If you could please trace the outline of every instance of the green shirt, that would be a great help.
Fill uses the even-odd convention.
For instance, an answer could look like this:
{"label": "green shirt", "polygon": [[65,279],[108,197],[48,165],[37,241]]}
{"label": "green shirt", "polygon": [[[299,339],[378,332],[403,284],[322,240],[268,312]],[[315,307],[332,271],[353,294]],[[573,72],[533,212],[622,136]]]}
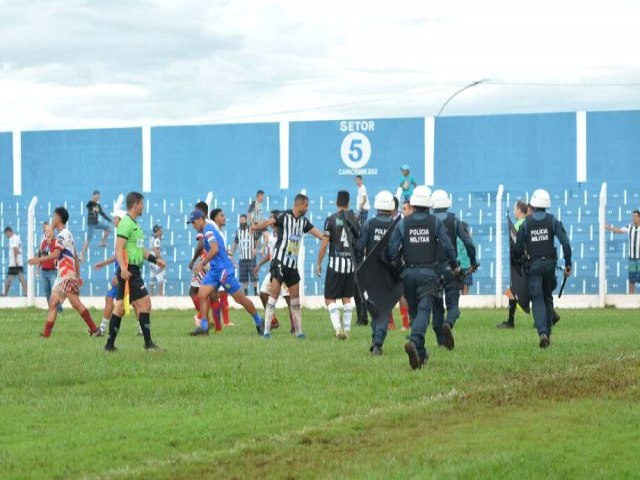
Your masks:
{"label": "green shirt", "polygon": [[520,228],[524,222],[526,218],[522,218],[518,220],[517,220],[514,226],[516,232],[519,231]]}
{"label": "green shirt", "polygon": [[411,175],[406,176],[402,175],[400,183],[400,187],[402,188],[402,193],[403,195],[408,197],[412,195],[413,193],[415,181],[414,177]]}
{"label": "green shirt", "polygon": [[460,263],[460,268],[463,270],[469,269],[471,267],[471,263],[465,246],[461,239],[457,237],[457,242],[458,260]]}
{"label": "green shirt", "polygon": [[141,267],[144,260],[144,233],[136,221],[127,214],[120,222],[117,228],[117,237],[122,238],[127,240],[125,247],[129,265]]}

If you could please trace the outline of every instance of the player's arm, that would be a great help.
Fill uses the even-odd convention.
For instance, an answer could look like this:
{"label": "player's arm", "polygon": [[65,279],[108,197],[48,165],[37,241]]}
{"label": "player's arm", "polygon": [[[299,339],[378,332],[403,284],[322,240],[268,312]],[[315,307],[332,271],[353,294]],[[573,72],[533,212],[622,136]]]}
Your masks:
{"label": "player's arm", "polygon": [[124,267],[128,265],[125,261],[125,249],[128,238],[118,234],[116,241],[115,253],[116,259],[120,267],[120,275],[123,280],[128,280],[130,276],[128,269]]}
{"label": "player's arm", "polygon": [[198,266],[195,271],[196,274],[202,270],[206,264],[210,263],[213,258],[217,255],[219,251],[219,247],[217,241],[213,237],[209,242],[210,247],[209,251],[203,260]]}
{"label": "player's arm", "polygon": [[111,264],[116,260],[116,256],[115,255],[101,262],[99,262],[94,265],[95,270],[98,271],[102,269],[104,267]]}
{"label": "player's arm", "polygon": [[234,240],[234,241],[229,252],[230,257],[234,257],[236,251],[239,243],[238,233],[236,233]]}
{"label": "player's arm", "polygon": [[626,233],[628,232],[624,229],[613,226],[614,225],[605,224],[605,229],[610,232],[616,233],[617,234]]}
{"label": "player's arm", "polygon": [[193,257],[189,263],[189,270],[193,270],[193,266],[196,261],[200,256],[202,252],[204,247],[204,243],[202,239],[199,239],[197,242],[196,248],[195,248]]}
{"label": "player's arm", "polygon": [[100,215],[106,220],[111,223],[112,221],[112,220],[104,211],[101,204],[98,204],[99,212]]}
{"label": "player's arm", "polygon": [[325,256],[326,252],[330,239],[328,232],[326,232],[322,237],[321,245],[320,245],[317,262],[316,268],[316,272],[318,276],[322,276],[322,263]]}
{"label": "player's arm", "polygon": [[30,265],[39,265],[44,262],[52,260],[58,260],[60,257],[62,252],[62,248],[56,245],[53,251],[49,254],[44,256],[38,257],[29,258],[28,263]]}
{"label": "player's arm", "polygon": [[271,255],[266,255],[268,256],[264,256],[256,266],[255,271],[257,271],[263,266],[271,261]]}
{"label": "player's arm", "polygon": [[[154,242],[153,250],[153,254],[154,254],[157,260],[161,260],[161,254],[160,250],[159,243]],[[165,267],[160,265],[156,262],[161,268],[161,270]],[[163,260],[165,264],[166,264],[166,261]]]}
{"label": "player's arm", "polygon": [[18,246],[14,246],[12,250],[13,250],[15,264],[17,265],[18,263],[18,254],[19,250]]}
{"label": "player's arm", "polygon": [[252,232],[264,230],[269,227],[270,227],[275,224],[276,224],[276,219],[275,219],[271,217],[267,219],[262,222],[255,225],[252,225],[250,229]]}
{"label": "player's arm", "polygon": [[564,272],[565,276],[570,276],[572,269],[572,251],[569,239],[567,235],[563,225],[560,221],[556,220],[554,225],[555,235],[561,243],[563,251],[563,255],[565,260],[565,267]]}

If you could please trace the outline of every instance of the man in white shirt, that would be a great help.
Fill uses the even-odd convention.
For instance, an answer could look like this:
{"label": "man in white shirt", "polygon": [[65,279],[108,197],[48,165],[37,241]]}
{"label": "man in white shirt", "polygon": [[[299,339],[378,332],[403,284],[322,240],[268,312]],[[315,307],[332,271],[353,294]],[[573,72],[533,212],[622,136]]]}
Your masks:
{"label": "man in white shirt", "polygon": [[636,283],[640,283],[640,210],[635,210],[632,215],[632,223],[620,228],[615,227],[611,225],[605,225],[605,227],[608,231],[619,234],[625,232],[629,237],[628,261],[629,259],[628,270],[629,293],[634,295]]}
{"label": "man in white shirt", "polygon": [[355,178],[357,187],[357,204],[356,204],[358,212],[360,225],[363,226],[366,222],[368,218],[368,214],[370,209],[370,204],[368,196],[366,187],[363,182],[362,176],[358,174]]}
{"label": "man in white shirt", "polygon": [[13,278],[17,276],[22,286],[22,292],[23,296],[27,296],[27,287],[23,272],[23,261],[21,241],[19,236],[13,231],[11,227],[8,226],[4,229],[4,233],[8,240],[8,248],[9,266],[5,285],[4,296],[7,296],[13,280]]}

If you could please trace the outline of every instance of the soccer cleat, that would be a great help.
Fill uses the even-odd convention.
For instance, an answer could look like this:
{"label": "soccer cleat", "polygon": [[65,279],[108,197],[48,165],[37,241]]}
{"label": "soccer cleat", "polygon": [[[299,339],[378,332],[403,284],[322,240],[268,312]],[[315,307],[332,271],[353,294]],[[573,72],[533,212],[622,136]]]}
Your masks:
{"label": "soccer cleat", "polygon": [[222,325],[225,327],[235,327],[235,324],[233,322],[229,322]]}
{"label": "soccer cleat", "polygon": [[270,333],[264,333],[262,337],[265,340],[270,340],[271,338]]}
{"label": "soccer cleat", "polygon": [[306,340],[307,338],[305,334],[301,333],[299,334],[297,334],[296,337],[297,340]]}
{"label": "soccer cleat", "polygon": [[442,344],[449,350],[454,350],[454,338],[452,334],[452,329],[450,324],[445,322],[442,328],[441,333]]}
{"label": "soccer cleat", "polygon": [[263,335],[264,331],[264,325],[265,324],[261,323],[257,325],[256,324],[256,328],[258,335]]}
{"label": "soccer cleat", "polygon": [[108,326],[108,322],[101,322],[100,326],[98,327],[101,333],[103,334],[105,333]]}
{"label": "soccer cleat", "polygon": [[115,346],[111,345],[105,345],[104,350],[106,352],[113,353],[117,352],[118,349]]}
{"label": "soccer cleat", "polygon": [[98,328],[93,332],[89,330],[88,332],[90,337],[99,337],[103,336],[103,332]]}
{"label": "soccer cleat", "polygon": [[504,322],[498,324],[495,326],[499,329],[512,329],[515,327],[514,323],[512,323],[508,321],[504,321]]}
{"label": "soccer cleat", "polygon": [[382,348],[379,346],[375,345],[372,349],[371,351],[371,355],[374,357],[378,357],[382,355],[383,353]]}
{"label": "soccer cleat", "polygon": [[346,340],[350,338],[350,331],[348,330],[344,330],[343,332],[344,338],[342,339]]}
{"label": "soccer cleat", "polygon": [[347,338],[342,330],[337,330],[335,333],[335,334],[334,338],[338,340],[344,340]]}
{"label": "soccer cleat", "polygon": [[555,325],[560,321],[560,314],[554,309],[553,313],[552,324]]}
{"label": "soccer cleat", "polygon": [[540,348],[544,349],[550,346],[550,339],[547,334],[544,333],[540,335],[540,342],[539,344]]}
{"label": "soccer cleat", "polygon": [[410,367],[414,370],[421,369],[424,362],[424,360],[420,358],[417,348],[414,342],[410,341],[405,344],[404,349],[408,356]]}
{"label": "soccer cleat", "polygon": [[209,334],[209,330],[202,329],[201,327],[198,327],[188,334],[191,336],[208,336]]}
{"label": "soccer cleat", "polygon": [[152,342],[144,347],[145,351],[159,351],[161,350],[159,346],[158,346]]}
{"label": "soccer cleat", "polygon": [[139,337],[143,336],[143,334],[142,330],[138,330],[137,334],[135,335]]}
{"label": "soccer cleat", "polygon": [[278,321],[277,318],[274,317],[272,320],[271,325],[271,329],[276,329],[280,326]]}

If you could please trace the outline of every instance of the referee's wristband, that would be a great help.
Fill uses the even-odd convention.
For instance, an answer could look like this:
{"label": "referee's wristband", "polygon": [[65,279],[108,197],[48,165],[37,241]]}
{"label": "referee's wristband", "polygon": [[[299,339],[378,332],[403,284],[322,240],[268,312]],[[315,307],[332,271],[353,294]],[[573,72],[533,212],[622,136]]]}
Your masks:
{"label": "referee's wristband", "polygon": [[147,261],[150,263],[156,264],[157,262],[157,257],[155,255],[151,254],[149,254],[147,258]]}

